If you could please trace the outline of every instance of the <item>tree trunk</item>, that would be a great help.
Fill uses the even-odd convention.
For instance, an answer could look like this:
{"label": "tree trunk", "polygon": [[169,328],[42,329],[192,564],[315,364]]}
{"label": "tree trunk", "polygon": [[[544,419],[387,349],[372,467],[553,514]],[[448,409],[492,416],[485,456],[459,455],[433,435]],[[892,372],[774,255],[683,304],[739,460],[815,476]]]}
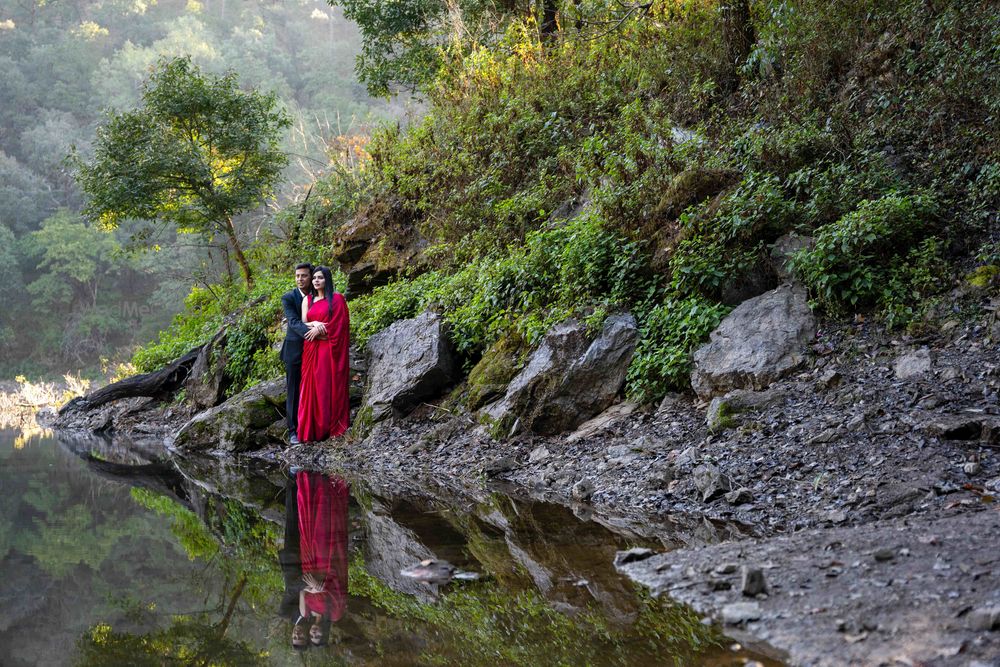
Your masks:
{"label": "tree trunk", "polygon": [[223,618],[217,626],[220,638],[224,638],[227,631],[234,611],[247,581],[246,575],[242,575],[238,583],[230,601]]}
{"label": "tree trunk", "polygon": [[225,230],[233,251],[235,254],[246,284],[248,288],[253,288],[253,279],[251,270],[247,260],[244,255],[236,233],[235,227],[231,217],[227,217],[225,221]]}
{"label": "tree trunk", "polygon": [[78,397],[70,401],[59,410],[60,416],[75,410],[88,410],[122,398],[145,397],[158,397],[180,389],[187,379],[191,368],[203,346],[198,346],[158,371],[130,377],[106,386],[83,397]]}
{"label": "tree trunk", "polygon": [[727,92],[734,92],[739,84],[739,68],[744,64],[752,49],[756,39],[748,0],[721,0],[719,7],[722,25],[722,35],[724,43],[726,61],[722,84],[723,89]]}
{"label": "tree trunk", "polygon": [[558,31],[557,14],[558,4],[557,0],[542,0],[542,16],[540,26],[540,33],[542,41],[551,41],[556,35]]}

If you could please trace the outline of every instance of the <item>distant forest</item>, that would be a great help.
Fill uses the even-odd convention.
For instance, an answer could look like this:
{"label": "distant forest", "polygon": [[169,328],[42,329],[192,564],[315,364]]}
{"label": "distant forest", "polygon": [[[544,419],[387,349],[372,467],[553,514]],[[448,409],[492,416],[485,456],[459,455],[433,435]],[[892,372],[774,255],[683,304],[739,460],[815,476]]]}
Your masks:
{"label": "distant forest", "polygon": [[[295,122],[284,143],[290,159],[281,191],[271,206],[281,207],[324,173],[337,146],[367,132],[372,122],[401,114],[400,108],[371,98],[353,74],[360,42],[356,27],[336,9],[318,0],[259,2],[228,0],[115,0],[78,1],[11,0],[0,5],[0,379],[70,370],[99,374],[102,359],[120,360],[132,346],[150,340],[179,311],[192,283],[214,281],[228,269],[224,249],[135,221],[107,234],[80,216],[83,200],[65,160],[73,146],[85,158],[105,108],[128,109],[136,104],[143,81],[159,58],[186,54],[207,73],[236,72],[242,86],[277,92]],[[241,234],[254,239],[268,211],[258,211],[239,220]]]}

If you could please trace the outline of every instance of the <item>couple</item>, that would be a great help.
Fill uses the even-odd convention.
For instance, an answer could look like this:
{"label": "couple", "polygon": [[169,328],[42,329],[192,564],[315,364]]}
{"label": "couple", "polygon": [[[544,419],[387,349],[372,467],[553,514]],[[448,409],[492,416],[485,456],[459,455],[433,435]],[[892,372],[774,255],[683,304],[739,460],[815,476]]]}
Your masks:
{"label": "couple", "polygon": [[346,301],[342,294],[334,292],[331,273],[329,268],[302,263],[294,267],[296,288],[284,294],[281,299],[287,328],[280,355],[286,369],[286,412],[290,443],[315,442],[343,434],[349,426],[349,316]]}
{"label": "couple", "polygon": [[345,479],[308,471],[296,471],[287,478],[285,497],[286,508],[285,538],[279,559],[285,581],[285,591],[278,613],[292,622],[291,643],[296,650],[325,646],[329,640],[330,624],[341,620],[346,613],[348,598],[348,518],[349,488]]}

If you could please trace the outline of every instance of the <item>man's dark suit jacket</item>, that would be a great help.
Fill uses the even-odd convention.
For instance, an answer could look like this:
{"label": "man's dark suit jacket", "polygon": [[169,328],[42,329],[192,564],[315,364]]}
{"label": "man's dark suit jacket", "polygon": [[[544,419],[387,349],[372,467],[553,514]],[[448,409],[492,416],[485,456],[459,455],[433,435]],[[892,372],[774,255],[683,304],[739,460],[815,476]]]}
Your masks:
{"label": "man's dark suit jacket", "polygon": [[308,327],[301,321],[301,309],[303,297],[299,290],[296,288],[282,295],[281,300],[287,325],[286,334],[280,352],[280,359],[287,364],[301,364],[304,336],[308,331]]}

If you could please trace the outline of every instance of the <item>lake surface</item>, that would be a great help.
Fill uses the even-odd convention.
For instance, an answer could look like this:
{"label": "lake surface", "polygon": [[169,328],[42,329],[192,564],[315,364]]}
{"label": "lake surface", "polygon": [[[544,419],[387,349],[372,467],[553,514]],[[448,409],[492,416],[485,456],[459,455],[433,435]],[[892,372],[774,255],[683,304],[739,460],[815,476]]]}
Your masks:
{"label": "lake surface", "polygon": [[[492,494],[475,503],[412,493],[394,496],[361,479],[347,479],[305,471],[253,470],[208,461],[158,462],[117,442],[3,429],[0,442],[0,665],[491,665],[742,665],[751,659],[778,664],[734,648],[732,641],[703,626],[689,610],[653,599],[613,571],[615,550],[642,544],[592,521],[581,521],[567,508]],[[429,583],[402,576],[401,570],[433,557],[480,576],[478,580]]]}

